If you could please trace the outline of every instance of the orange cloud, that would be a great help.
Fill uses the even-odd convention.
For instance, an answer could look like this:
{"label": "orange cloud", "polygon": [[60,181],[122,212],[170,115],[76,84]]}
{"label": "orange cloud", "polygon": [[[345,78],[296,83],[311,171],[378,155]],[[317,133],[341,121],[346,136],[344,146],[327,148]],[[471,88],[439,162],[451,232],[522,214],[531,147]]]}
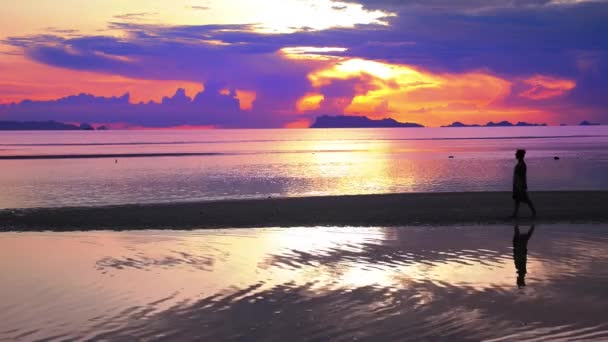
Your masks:
{"label": "orange cloud", "polygon": [[523,81],[523,83],[529,86],[530,88],[518,94],[519,96],[534,100],[542,100],[560,96],[576,87],[576,82],[566,79],[561,79],[548,76],[536,75]]}
{"label": "orange cloud", "polygon": [[324,99],[324,95],[317,93],[307,93],[296,102],[296,107],[299,112],[311,111],[319,108],[321,103]]}
{"label": "orange cloud", "polygon": [[501,102],[511,94],[512,83],[489,73],[479,72],[471,72],[458,74],[434,73],[407,65],[393,64],[360,59],[344,60],[329,67],[315,71],[308,75],[311,85],[319,90],[337,80],[358,79],[365,86],[355,86],[358,94],[344,110],[345,114],[364,115],[375,118],[390,116],[396,119],[406,121],[414,121],[427,125],[440,125],[456,120],[465,120],[461,115],[473,115],[482,113],[501,112],[506,113],[510,111],[499,110]]}
{"label": "orange cloud", "polygon": [[236,97],[239,101],[241,110],[250,110],[253,108],[253,104],[256,99],[257,95],[255,91],[249,91],[237,89],[236,92]]}

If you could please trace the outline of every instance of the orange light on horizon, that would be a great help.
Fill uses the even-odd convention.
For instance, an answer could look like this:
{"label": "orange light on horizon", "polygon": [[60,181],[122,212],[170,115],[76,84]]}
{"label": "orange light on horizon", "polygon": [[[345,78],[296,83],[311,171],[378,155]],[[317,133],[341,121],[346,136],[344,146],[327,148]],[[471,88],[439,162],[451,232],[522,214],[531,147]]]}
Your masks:
{"label": "orange light on horizon", "polygon": [[[337,80],[355,80],[353,87],[356,93],[351,102],[344,110],[344,114],[355,115],[363,115],[376,119],[389,116],[397,120],[421,123],[427,126],[440,126],[456,121],[478,122],[509,119],[513,116],[532,115],[537,118],[547,114],[538,109],[510,106],[504,103],[512,92],[513,85],[511,81],[483,71],[477,71],[461,73],[436,73],[409,65],[397,64],[359,59],[343,60],[328,67],[311,72],[308,76],[312,86],[318,89],[321,96],[324,88]],[[573,83],[565,82],[560,83],[551,78],[551,86],[563,89],[571,87]]]}
{"label": "orange light on horizon", "polygon": [[283,128],[297,129],[304,128],[309,128],[311,124],[311,120],[309,119],[299,119],[299,120],[285,124]]}
{"label": "orange light on horizon", "polygon": [[0,70],[2,70],[2,77],[0,81],[0,104],[17,103],[26,99],[41,101],[55,100],[63,97],[85,93],[90,93],[96,96],[121,96],[126,93],[130,93],[130,102],[135,103],[152,101],[159,102],[166,96],[172,96],[178,88],[184,88],[188,96],[192,97],[204,89],[201,83],[188,81],[174,80],[156,80],[138,79],[115,75],[93,72],[72,70],[49,66],[28,60],[21,56],[3,56],[0,60]]}

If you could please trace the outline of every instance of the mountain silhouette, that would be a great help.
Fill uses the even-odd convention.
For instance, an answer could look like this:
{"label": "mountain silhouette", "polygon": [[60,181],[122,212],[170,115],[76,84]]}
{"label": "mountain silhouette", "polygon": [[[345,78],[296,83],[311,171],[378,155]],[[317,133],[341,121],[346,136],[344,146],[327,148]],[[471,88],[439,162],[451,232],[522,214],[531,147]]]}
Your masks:
{"label": "mountain silhouette", "polygon": [[592,123],[588,121],[585,120],[579,123],[580,126],[590,126],[601,125],[598,123]]}
{"label": "mountain silhouette", "polygon": [[518,122],[514,124],[508,121],[503,121],[495,123],[493,122],[489,122],[484,125],[474,124],[465,124],[461,122],[457,121],[449,125],[440,127],[517,127],[540,126],[548,126],[544,123],[538,124],[539,123]]}
{"label": "mountain silhouette", "polygon": [[[25,122],[11,121],[0,121],[0,130],[67,130],[92,130],[96,129],[87,123],[83,123],[79,125],[68,124],[60,122],[54,121],[29,121]],[[108,127],[103,126],[105,130]]]}
{"label": "mountain silhouette", "polygon": [[309,128],[378,128],[401,127],[423,127],[425,126],[415,123],[405,123],[399,122],[391,118],[386,118],[378,120],[374,120],[364,116],[346,116],[342,115],[334,116],[325,115],[316,118],[315,122]]}

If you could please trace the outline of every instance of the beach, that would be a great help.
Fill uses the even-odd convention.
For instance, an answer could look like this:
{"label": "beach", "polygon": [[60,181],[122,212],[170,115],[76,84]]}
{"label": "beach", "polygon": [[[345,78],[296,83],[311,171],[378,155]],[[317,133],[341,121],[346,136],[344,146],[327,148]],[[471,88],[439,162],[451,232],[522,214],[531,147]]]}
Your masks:
{"label": "beach", "polygon": [[[54,133],[8,134],[0,144],[0,274],[7,275],[0,283],[0,341],[77,340],[333,341],[480,340],[599,340],[608,338],[608,325],[602,317],[606,309],[608,202],[608,138],[604,129],[528,128],[520,132],[501,129],[337,130],[171,132],[102,132],[98,135]],[[513,211],[512,192],[514,148],[529,147],[527,158],[529,194],[539,212],[536,218],[523,203],[517,220],[509,218]]]}
{"label": "beach", "polygon": [[[174,203],[168,204],[141,204],[91,207],[15,209],[0,211],[0,227],[3,231],[52,230],[60,231],[109,229],[113,230],[136,229],[190,229],[256,227],[341,226],[379,226],[487,224],[511,222],[513,204],[510,192],[471,192],[467,193],[421,193],[370,195],[281,198]],[[573,222],[583,223],[598,222],[608,222],[608,212],[605,207],[608,202],[608,191],[564,191],[560,192],[534,192],[530,194],[539,212],[536,221],[540,223]],[[523,203],[520,209],[520,215],[524,220],[530,216],[527,206]]]}
{"label": "beach", "polygon": [[[606,288],[608,284],[606,224],[536,224],[532,235],[530,222],[518,224],[457,226],[347,227],[326,227],[172,230],[2,233],[0,240],[0,273],[7,276],[0,283],[0,340],[15,341],[53,340],[256,341],[367,341],[448,340],[452,341],[509,340],[605,340],[608,336]],[[514,231],[529,235],[525,253],[519,257],[513,247]]]}
{"label": "beach", "polygon": [[0,342],[85,341],[335,342],[468,341],[608,341],[608,38],[608,0],[384,1],[377,0],[177,1],[5,0],[0,11],[0,318]]}

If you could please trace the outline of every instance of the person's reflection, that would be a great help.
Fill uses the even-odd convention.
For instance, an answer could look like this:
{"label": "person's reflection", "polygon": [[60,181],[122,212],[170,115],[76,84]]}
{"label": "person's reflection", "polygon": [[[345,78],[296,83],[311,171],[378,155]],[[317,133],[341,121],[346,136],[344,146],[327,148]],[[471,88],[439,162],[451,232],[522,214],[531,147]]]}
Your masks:
{"label": "person's reflection", "polygon": [[528,242],[531,237],[533,233],[535,228],[534,223],[532,223],[530,228],[527,233],[523,234],[520,231],[518,222],[514,225],[513,248],[513,257],[516,269],[517,269],[517,285],[520,289],[526,286],[525,281],[525,276],[527,272],[526,266],[527,262],[527,248]]}

